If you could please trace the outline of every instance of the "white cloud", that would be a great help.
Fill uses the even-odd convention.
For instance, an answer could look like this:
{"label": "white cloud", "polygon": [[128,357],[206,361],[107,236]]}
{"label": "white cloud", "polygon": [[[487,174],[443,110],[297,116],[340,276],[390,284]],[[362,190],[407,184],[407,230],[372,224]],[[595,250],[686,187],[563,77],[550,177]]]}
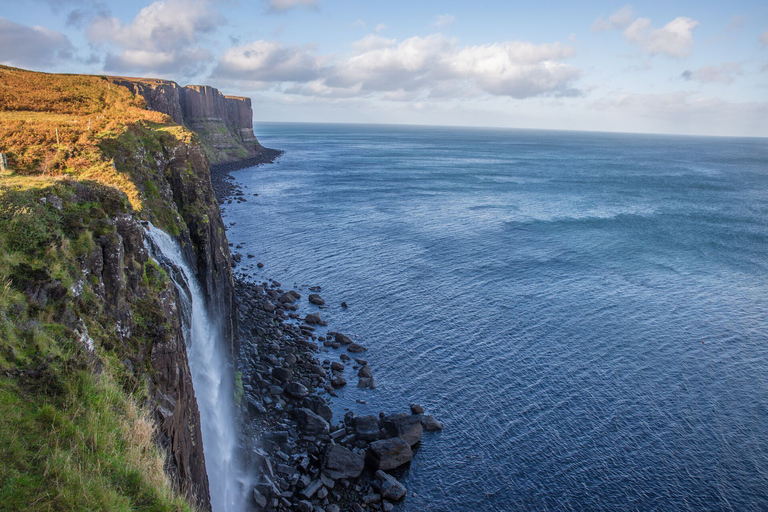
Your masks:
{"label": "white cloud", "polygon": [[573,83],[580,75],[579,69],[562,61],[576,53],[573,47],[559,43],[538,45],[522,42],[508,42],[476,46],[460,47],[455,40],[436,34],[424,37],[412,37],[399,42],[373,33],[353,43],[353,55],[342,59],[316,55],[313,48],[288,47],[280,43],[261,41],[228,50],[222,57],[213,75],[231,80],[258,82],[295,82],[285,92],[330,97],[347,97],[353,94],[375,96],[383,99],[398,100],[405,98],[480,95],[506,96],[519,99],[540,96],[578,96],[582,92],[573,88]]}
{"label": "white cloud", "polygon": [[591,28],[592,32],[598,32],[622,29],[630,25],[636,17],[636,13],[632,5],[626,5],[611,15],[605,21],[601,16],[594,22]]}
{"label": "white cloud", "polygon": [[246,45],[232,48],[226,51],[219,61],[213,75],[221,78],[262,82],[307,82],[315,80],[319,77],[323,59],[314,55],[313,48],[289,47],[277,42],[257,41]]}
{"label": "white cloud", "polygon": [[270,10],[280,12],[289,10],[298,7],[313,8],[317,8],[318,4],[318,0],[269,0],[269,6]]}
{"label": "white cloud", "polygon": [[124,24],[116,17],[100,17],[94,20],[88,30],[88,36],[92,43],[114,45],[119,51],[115,54],[109,51],[105,63],[105,69],[113,71],[167,72],[174,71],[189,72],[210,61],[212,57],[205,48],[199,45],[201,38],[223,24],[223,18],[216,12],[210,9],[208,0],[159,0],[142,9],[131,23]]}
{"label": "white cloud", "polygon": [[4,18],[0,18],[0,63],[16,66],[29,66],[33,67],[54,65],[58,62],[73,59],[74,48],[67,37],[63,34],[39,26],[31,27],[14,23]]}
{"label": "white cloud", "polygon": [[663,54],[673,58],[681,58],[689,55],[693,46],[693,29],[700,23],[688,17],[677,17],[660,29],[652,29],[650,18],[638,18],[624,30],[623,35],[627,41],[638,45],[640,49],[652,55]]}
{"label": "white cloud", "polygon": [[442,27],[452,25],[456,20],[455,16],[448,14],[442,14],[437,16],[436,17],[433,26],[438,27]]}
{"label": "white cloud", "polygon": [[718,83],[725,84],[732,83],[735,79],[734,77],[742,74],[742,63],[725,63],[719,66],[703,66],[693,71],[689,70],[684,71],[681,76],[685,81],[694,80],[703,83]]}

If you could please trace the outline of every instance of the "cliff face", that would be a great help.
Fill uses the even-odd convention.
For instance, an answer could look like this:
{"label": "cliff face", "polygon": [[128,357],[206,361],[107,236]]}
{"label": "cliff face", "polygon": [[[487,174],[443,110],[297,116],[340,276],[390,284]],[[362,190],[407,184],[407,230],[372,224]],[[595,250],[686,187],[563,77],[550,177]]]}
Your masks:
{"label": "cliff face", "polygon": [[[0,481],[25,481],[33,484],[11,486],[12,496],[0,490],[0,500],[19,510],[35,505],[47,509],[124,509],[127,502],[138,508],[188,510],[183,500],[168,490],[172,487],[202,511],[211,508],[199,415],[184,341],[179,293],[167,273],[148,256],[142,222],[148,220],[176,238],[204,291],[212,317],[219,319],[231,355],[237,352],[237,324],[229,249],[223,224],[211,185],[209,156],[234,160],[227,147],[249,156],[261,148],[252,133],[250,102],[240,97],[231,101],[210,87],[181,88],[175,82],[34,73],[0,66],[0,152],[7,154],[11,170],[0,176],[0,445],[4,448],[16,442],[13,432],[31,432],[6,468],[0,465]],[[155,442],[166,452],[165,471],[170,476],[170,487],[156,468]],[[188,131],[194,125],[221,134],[220,139]],[[187,128],[173,124],[161,112]]]}
{"label": "cliff face", "polygon": [[257,159],[264,151],[253,132],[253,115],[250,98],[223,95],[215,88],[209,86],[193,85],[181,87],[174,82],[162,80],[118,77],[108,77],[113,83],[126,87],[138,96],[143,97],[149,109],[167,114],[176,122],[185,126],[198,134],[208,156],[212,164],[225,164],[243,160]]}

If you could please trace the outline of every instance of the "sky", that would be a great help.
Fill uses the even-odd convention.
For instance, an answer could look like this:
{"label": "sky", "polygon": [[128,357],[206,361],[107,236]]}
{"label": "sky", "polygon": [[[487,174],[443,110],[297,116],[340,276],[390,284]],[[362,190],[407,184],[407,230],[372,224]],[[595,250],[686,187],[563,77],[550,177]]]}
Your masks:
{"label": "sky", "polygon": [[165,78],[182,84],[210,84],[225,93],[252,97],[255,122],[299,122],[380,123],[768,137],[768,4],[765,0],[617,2],[454,0],[429,1],[307,0],[0,0],[0,63],[39,71],[102,74]]}

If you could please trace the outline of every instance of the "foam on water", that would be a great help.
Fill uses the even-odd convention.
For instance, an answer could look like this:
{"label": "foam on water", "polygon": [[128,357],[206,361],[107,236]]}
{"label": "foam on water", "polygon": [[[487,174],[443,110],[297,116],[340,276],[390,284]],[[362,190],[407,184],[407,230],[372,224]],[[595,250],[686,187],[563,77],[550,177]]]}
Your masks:
{"label": "foam on water", "polygon": [[[366,346],[378,388],[364,392],[348,385],[333,402],[337,419],[348,406],[361,413],[406,410],[409,402],[420,402],[447,425],[442,434],[429,434],[403,478],[410,492],[401,510],[760,510],[768,501],[768,166],[768,146],[762,140],[433,128],[272,124],[256,127],[263,144],[287,150],[279,163],[234,173],[240,183],[260,196],[226,206],[230,240],[256,256],[249,270],[258,282],[272,276],[287,287],[318,284],[329,307],[321,312],[332,328],[349,334]],[[338,359],[337,352],[326,348],[321,358]],[[313,310],[302,300],[302,314]]]}

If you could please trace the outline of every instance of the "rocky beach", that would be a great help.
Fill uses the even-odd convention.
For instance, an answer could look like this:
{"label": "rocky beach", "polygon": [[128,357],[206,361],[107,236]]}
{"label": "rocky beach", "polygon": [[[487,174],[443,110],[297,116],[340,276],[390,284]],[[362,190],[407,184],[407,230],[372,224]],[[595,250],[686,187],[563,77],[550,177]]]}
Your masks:
{"label": "rocky beach", "polygon": [[[443,429],[443,425],[417,404],[404,404],[402,410],[374,415],[359,415],[349,409],[342,418],[334,418],[330,403],[339,388],[349,385],[372,390],[376,385],[374,372],[365,357],[366,347],[354,340],[354,333],[335,332],[322,317],[323,310],[330,307],[346,308],[346,304],[328,305],[322,297],[320,287],[304,285],[300,291],[285,288],[275,279],[257,282],[252,271],[263,267],[251,254],[240,254],[241,241],[231,240],[230,247],[235,283],[236,306],[238,311],[240,348],[238,364],[242,386],[241,409],[244,428],[243,442],[248,467],[259,476],[252,494],[255,510],[293,510],[321,512],[376,510],[390,511],[407,496],[407,490],[397,479],[418,451],[424,433]],[[212,167],[212,182],[226,222],[225,205],[234,202],[245,202],[259,195],[239,188],[230,172],[239,167]],[[270,163],[282,153],[272,150],[269,161],[259,163]],[[309,312],[299,315],[301,303],[306,303],[301,309]]]}

